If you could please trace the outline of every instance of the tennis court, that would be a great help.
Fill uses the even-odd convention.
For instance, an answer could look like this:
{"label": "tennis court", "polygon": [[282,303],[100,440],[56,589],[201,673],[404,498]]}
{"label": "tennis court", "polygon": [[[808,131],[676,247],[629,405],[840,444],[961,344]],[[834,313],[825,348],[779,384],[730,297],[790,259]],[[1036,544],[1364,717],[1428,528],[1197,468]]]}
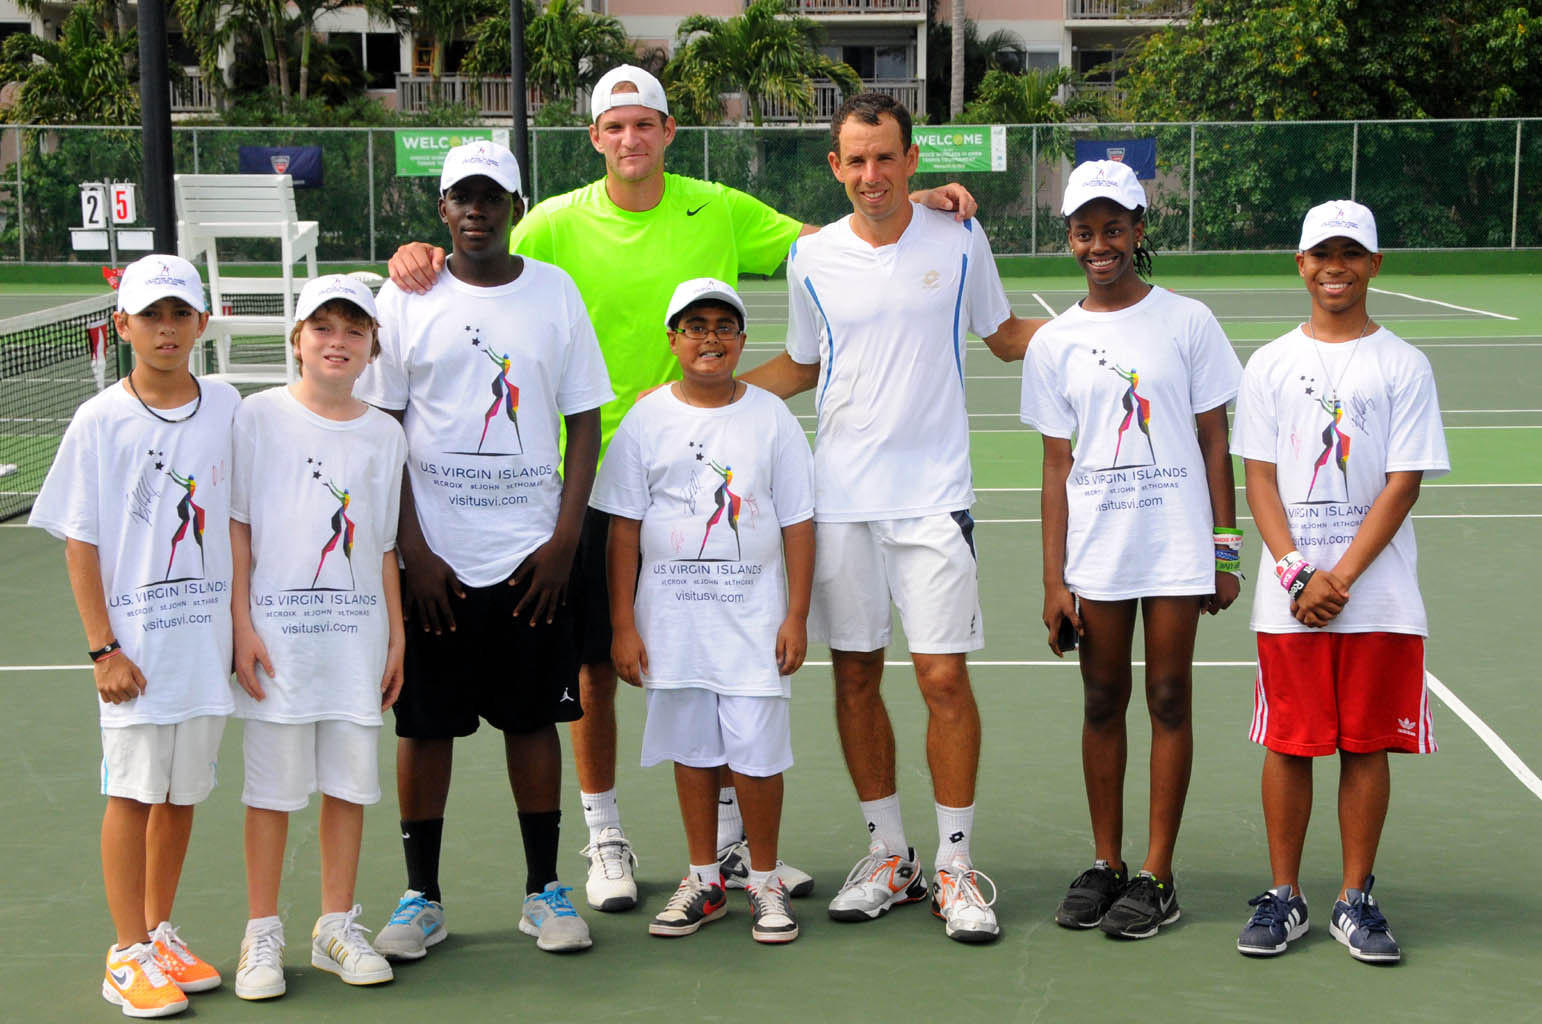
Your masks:
{"label": "tennis court", "polygon": [[[227,976],[224,989],[192,999],[191,1016],[211,1020],[491,1020],[1083,1020],[1210,1021],[1349,1018],[1538,1020],[1542,994],[1534,943],[1542,900],[1528,873],[1542,841],[1542,721],[1531,635],[1542,502],[1542,304],[1536,276],[1398,275],[1392,253],[1370,304],[1373,316],[1425,350],[1436,371],[1454,473],[1424,488],[1416,510],[1439,755],[1394,759],[1393,802],[1375,888],[1405,954],[1394,970],[1356,964],[1326,932],[1339,875],[1332,761],[1322,763],[1302,879],[1315,921],[1311,934],[1276,961],[1250,961],[1233,950],[1247,904],[1269,881],[1258,789],[1260,751],[1245,739],[1253,692],[1250,584],[1234,609],[1201,624],[1195,675],[1195,770],[1175,868],[1184,918],[1154,941],[1123,943],[1054,926],[1053,907],[1092,852],[1079,761],[1081,694],[1074,662],[1049,656],[1040,617],[1039,438],[1017,423],[1018,373],[973,342],[967,368],[987,645],[970,663],[985,725],[974,857],[998,887],[1003,940],[985,948],[951,943],[920,904],[863,926],[831,923],[823,907],[863,847],[860,820],[835,735],[827,654],[816,648],[793,684],[796,767],[788,774],[782,855],[818,878],[815,896],[800,903],[803,937],[783,949],[756,946],[740,896],[726,919],[696,937],[665,942],[646,935],[647,918],[672,891],[686,858],[669,771],[637,769],[641,695],[621,697],[621,798],[629,834],[640,854],[641,909],[621,916],[584,911],[596,938],[593,950],[567,959],[540,952],[516,931],[523,861],[497,737],[486,732],[460,744],[442,863],[450,939],[377,990],[353,990],[308,966],[307,941],[319,898],[315,810],[294,815],[281,911],[287,923],[289,993],[273,1008],[236,1000],[230,985],[246,909],[241,847],[240,725],[227,729],[218,790],[200,810],[175,916],[184,936]],[[60,543],[15,521],[0,526],[6,584],[0,596],[0,692],[14,709],[0,723],[3,770],[0,923],[11,937],[0,970],[8,1020],[110,1020],[118,1014],[96,994],[103,949],[111,939],[98,865],[97,728]],[[1308,301],[1285,253],[1277,276],[1180,278],[1155,279],[1211,305],[1243,359],[1303,317]],[[899,742],[900,788],[910,838],[928,864],[936,837],[923,749],[924,710],[906,665],[894,665],[886,693]],[[404,883],[390,783],[385,801],[369,813],[357,894],[372,928],[384,923]],[[1144,848],[1146,730],[1138,696],[1131,710],[1125,856],[1135,861]],[[747,285],[752,320],[746,368],[779,351],[785,308],[784,282]],[[1083,294],[1075,277],[1007,280],[1017,313],[1064,309]],[[566,776],[564,881],[582,886],[584,829],[570,765]],[[382,779],[393,773],[389,742],[382,744]],[[812,427],[807,395],[792,404]],[[1249,565],[1258,541],[1249,521]]]}

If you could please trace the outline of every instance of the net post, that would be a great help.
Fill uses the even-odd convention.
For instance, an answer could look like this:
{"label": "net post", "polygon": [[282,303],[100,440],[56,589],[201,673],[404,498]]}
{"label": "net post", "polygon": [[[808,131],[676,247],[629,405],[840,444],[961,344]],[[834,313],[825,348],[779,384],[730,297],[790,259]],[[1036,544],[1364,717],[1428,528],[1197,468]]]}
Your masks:
{"label": "net post", "polygon": [[1512,198],[1511,249],[1516,248],[1518,239],[1518,216],[1522,155],[1522,133],[1523,121],[1517,117],[1516,125]]}

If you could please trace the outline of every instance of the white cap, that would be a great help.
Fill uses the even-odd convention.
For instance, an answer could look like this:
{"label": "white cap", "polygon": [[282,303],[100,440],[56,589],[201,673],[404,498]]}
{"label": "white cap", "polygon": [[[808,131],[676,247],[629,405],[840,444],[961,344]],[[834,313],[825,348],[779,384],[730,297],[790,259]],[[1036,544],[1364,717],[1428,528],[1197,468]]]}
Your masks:
{"label": "white cap", "polygon": [[1062,216],[1069,216],[1088,202],[1100,198],[1109,199],[1126,209],[1131,210],[1148,205],[1145,192],[1132,168],[1122,162],[1107,160],[1083,162],[1071,172],[1065,190],[1062,206]]}
{"label": "white cap", "polygon": [[1361,244],[1371,254],[1379,251],[1376,225],[1371,209],[1350,200],[1335,200],[1313,207],[1304,218],[1298,251],[1305,251],[1332,237],[1347,237]]}
{"label": "white cap", "polygon": [[343,274],[333,274],[314,278],[305,285],[298,297],[295,314],[297,323],[305,321],[320,307],[331,300],[339,299],[352,303],[372,319],[378,320],[378,313],[373,294],[365,283]]}
{"label": "white cap", "polygon": [[446,155],[440,179],[441,194],[460,181],[473,176],[482,175],[490,178],[515,196],[521,193],[521,174],[519,166],[512,152],[502,145],[486,140],[478,140],[452,148]]}
{"label": "white cap", "polygon": [[130,314],[139,313],[161,298],[172,297],[181,299],[200,313],[207,311],[202,283],[197,270],[191,263],[179,256],[154,254],[141,258],[125,268],[119,283],[117,295],[117,309]]}
{"label": "white cap", "polygon": [[716,301],[728,305],[739,313],[741,331],[746,324],[747,316],[744,304],[732,286],[720,280],[708,277],[703,277],[685,281],[676,287],[670,301],[666,318],[666,326],[672,325],[678,315],[695,303],[703,301]]}
{"label": "white cap", "polygon": [[[603,113],[615,107],[640,105],[657,111],[667,116],[669,112],[665,90],[657,78],[643,68],[624,64],[612,69],[605,74],[594,87],[591,98],[591,121],[596,122]],[[615,92],[615,87],[623,83],[629,83],[636,87],[636,91]]]}

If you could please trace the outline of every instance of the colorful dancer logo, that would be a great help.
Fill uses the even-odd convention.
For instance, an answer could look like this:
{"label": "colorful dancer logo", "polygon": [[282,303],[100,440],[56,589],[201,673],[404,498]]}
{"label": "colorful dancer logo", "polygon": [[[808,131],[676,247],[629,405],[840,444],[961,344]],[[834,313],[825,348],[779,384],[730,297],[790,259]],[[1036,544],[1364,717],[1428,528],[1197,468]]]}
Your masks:
{"label": "colorful dancer logo", "polygon": [[705,549],[711,530],[722,518],[726,506],[728,513],[728,524],[734,535],[736,544],[736,560],[742,560],[742,544],[739,532],[739,521],[741,505],[741,497],[728,488],[733,479],[733,471],[731,466],[720,466],[715,461],[707,460],[707,465],[717,474],[722,477],[722,482],[716,489],[714,494],[715,508],[707,521],[697,558],[700,560]]}
{"label": "colorful dancer logo", "polygon": [[[1344,485],[1344,496],[1347,497],[1347,467],[1351,438],[1340,429],[1344,414],[1343,406],[1337,398],[1318,395],[1314,401],[1331,417],[1321,432],[1323,449],[1314,462],[1311,480],[1306,497],[1306,502],[1311,502],[1321,472],[1332,454]],[[1314,392],[1310,386],[1305,391],[1310,396]]]}
{"label": "colorful dancer logo", "polygon": [[[352,498],[348,488],[340,488],[329,478],[325,485],[339,504],[330,518],[331,536],[322,547],[318,564],[310,589],[315,589],[327,557],[337,546],[340,540],[350,576],[349,590],[354,590],[355,582],[351,559],[356,523],[346,514]],[[320,479],[320,460],[314,462],[313,479]],[[307,463],[312,463],[312,459],[307,459]]]}
{"label": "colorful dancer logo", "polygon": [[[522,453],[523,448],[518,421],[519,389],[508,376],[512,361],[508,356],[494,351],[489,347],[483,349],[479,331],[474,331],[471,344],[479,348],[497,366],[498,372],[489,385],[493,399],[484,416],[484,423],[475,454],[483,454],[482,450],[491,423],[502,406],[515,431],[517,442]],[[466,331],[473,331],[468,325]]]}
{"label": "colorful dancer logo", "polygon": [[173,469],[167,469],[167,475],[185,490],[175,509],[180,522],[171,540],[171,549],[165,576],[161,582],[169,582],[178,544],[186,537],[190,524],[200,553],[200,577],[204,571],[204,543],[205,509],[193,500],[197,485],[195,477],[190,473],[184,478]]}
{"label": "colorful dancer logo", "polygon": [[1129,428],[1133,425],[1137,426],[1147,442],[1150,461],[1141,465],[1150,465],[1155,463],[1154,447],[1150,433],[1151,401],[1139,394],[1140,376],[1139,371],[1133,367],[1127,370],[1115,363],[1110,366],[1105,348],[1101,354],[1095,349],[1093,355],[1101,355],[1097,364],[1108,368],[1128,384],[1121,397],[1123,416],[1118,426],[1115,451],[1110,469],[1120,469],[1120,457],[1123,441]]}

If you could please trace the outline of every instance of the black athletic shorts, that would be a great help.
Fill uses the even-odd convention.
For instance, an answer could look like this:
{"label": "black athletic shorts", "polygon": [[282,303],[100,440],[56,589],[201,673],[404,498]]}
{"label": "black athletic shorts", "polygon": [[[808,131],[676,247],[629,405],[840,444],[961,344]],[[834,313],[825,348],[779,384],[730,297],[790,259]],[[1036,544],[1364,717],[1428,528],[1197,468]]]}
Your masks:
{"label": "black athletic shorts", "polygon": [[552,622],[530,625],[528,607],[516,621],[512,611],[529,584],[514,587],[501,583],[485,588],[464,587],[465,599],[450,598],[456,629],[439,635],[424,631],[414,622],[407,622],[403,691],[394,707],[397,736],[418,739],[436,739],[469,736],[479,728],[479,718],[508,733],[527,733],[554,723],[574,721],[582,716],[577,677],[578,662],[570,607],[558,607]]}
{"label": "black athletic shorts", "polygon": [[612,635],[609,613],[606,553],[610,515],[590,507],[586,512],[568,591],[568,606],[572,614],[580,664],[584,665],[597,663],[610,664]]}

